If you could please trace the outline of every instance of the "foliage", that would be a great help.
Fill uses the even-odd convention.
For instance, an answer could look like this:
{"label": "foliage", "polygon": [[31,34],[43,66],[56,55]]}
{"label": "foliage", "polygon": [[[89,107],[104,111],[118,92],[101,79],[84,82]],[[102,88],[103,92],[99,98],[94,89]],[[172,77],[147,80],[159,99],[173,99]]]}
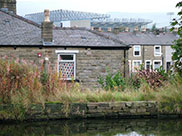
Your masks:
{"label": "foliage", "polygon": [[157,68],[157,71],[152,71],[146,70],[142,69],[144,70],[139,70],[136,75],[139,79],[143,79],[141,80],[145,82],[152,88],[155,89],[162,86],[165,80],[166,81],[168,77],[168,74],[164,71],[166,70],[161,69],[163,68],[161,66],[158,70]]}
{"label": "foliage", "polygon": [[182,2],[178,2],[176,6],[178,8],[180,8],[180,12],[178,12],[178,14],[179,18],[177,19],[173,19],[173,22],[171,23],[172,27],[170,30],[172,31],[177,28],[178,29],[177,32],[178,36],[179,34],[179,38],[177,41],[176,39],[174,45],[172,45],[172,49],[173,48],[175,52],[173,54],[172,59],[174,60],[175,64],[175,69],[180,75],[181,77],[182,75],[182,12],[181,10],[182,6]]}
{"label": "foliage", "polygon": [[124,90],[125,86],[124,78],[123,77],[121,73],[119,72],[118,71],[115,75],[111,75],[110,72],[109,73],[107,69],[107,74],[105,78],[101,77],[100,76],[98,82],[102,87],[103,88],[107,90],[114,90],[112,89],[117,90]]}
{"label": "foliage", "polygon": [[46,101],[49,97],[50,95],[54,95],[55,92],[59,90],[60,91],[72,89],[70,84],[65,82],[59,78],[58,74],[50,68],[48,66],[47,71],[44,70],[43,65],[41,63],[41,67],[33,66],[35,67],[29,66],[31,65],[24,60],[12,60],[14,59],[9,60],[5,58],[0,60],[0,103],[4,103],[4,104],[8,103],[13,103],[18,100],[17,99],[21,100],[22,103],[42,103],[42,101]]}

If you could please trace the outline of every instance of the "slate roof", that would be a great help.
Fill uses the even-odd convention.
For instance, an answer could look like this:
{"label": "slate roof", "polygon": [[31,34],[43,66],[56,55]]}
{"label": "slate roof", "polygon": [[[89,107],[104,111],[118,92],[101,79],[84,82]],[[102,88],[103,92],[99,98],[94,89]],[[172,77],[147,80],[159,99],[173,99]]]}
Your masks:
{"label": "slate roof", "polygon": [[[43,46],[43,45],[41,37],[41,29],[40,25],[37,24],[20,16],[0,10],[0,46]],[[93,32],[89,30],[84,29],[72,28],[55,28],[53,31],[53,39],[54,41],[52,46],[62,46],[79,47],[77,46],[84,47],[129,47],[129,46],[121,42],[116,40],[111,37],[106,36],[99,33]]]}
{"label": "slate roof", "polygon": [[120,40],[120,41],[130,45],[172,45],[174,40],[176,40],[179,38],[174,34],[169,32],[167,33],[161,33],[158,35],[156,35],[151,32],[144,32],[146,33],[138,32],[121,32],[117,34],[105,32],[103,32],[104,35],[109,36],[115,39]]}

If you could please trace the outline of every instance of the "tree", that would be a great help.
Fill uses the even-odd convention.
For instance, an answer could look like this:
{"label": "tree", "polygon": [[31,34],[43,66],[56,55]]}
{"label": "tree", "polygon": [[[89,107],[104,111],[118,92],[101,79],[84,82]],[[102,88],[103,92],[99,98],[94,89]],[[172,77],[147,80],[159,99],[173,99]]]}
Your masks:
{"label": "tree", "polygon": [[182,1],[180,2],[178,2],[176,6],[176,8],[178,8],[181,10],[178,13],[178,18],[174,19],[173,18],[172,24],[171,22],[172,28],[169,30],[174,31],[172,30],[177,30],[177,35],[178,33],[179,38],[177,41],[176,39],[173,46],[172,44],[172,49],[174,49],[174,52],[172,58],[175,63],[175,69],[179,74],[182,78]]}

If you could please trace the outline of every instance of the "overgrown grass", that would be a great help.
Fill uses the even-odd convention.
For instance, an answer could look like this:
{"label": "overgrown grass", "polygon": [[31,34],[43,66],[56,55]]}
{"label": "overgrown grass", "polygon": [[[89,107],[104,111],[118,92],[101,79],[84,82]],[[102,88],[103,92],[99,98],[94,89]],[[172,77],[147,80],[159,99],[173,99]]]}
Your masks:
{"label": "overgrown grass", "polygon": [[34,67],[33,68],[29,65],[25,63],[20,63],[20,60],[0,60],[0,104],[17,104],[25,110],[28,105],[33,103],[37,104],[54,103],[76,103],[99,102],[109,102],[132,101],[156,101],[161,103],[161,108],[167,110],[177,110],[182,108],[182,78],[178,76],[173,76],[173,78],[169,80],[164,81],[162,87],[154,88],[150,86],[147,82],[143,82],[138,89],[131,87],[125,87],[125,89],[121,88],[121,90],[117,89],[112,89],[111,91],[108,87],[106,92],[104,89],[97,89],[93,90],[81,88],[78,83],[71,83],[63,82],[58,74],[50,69],[49,68],[47,73],[46,78],[43,83],[41,82],[42,68]]}

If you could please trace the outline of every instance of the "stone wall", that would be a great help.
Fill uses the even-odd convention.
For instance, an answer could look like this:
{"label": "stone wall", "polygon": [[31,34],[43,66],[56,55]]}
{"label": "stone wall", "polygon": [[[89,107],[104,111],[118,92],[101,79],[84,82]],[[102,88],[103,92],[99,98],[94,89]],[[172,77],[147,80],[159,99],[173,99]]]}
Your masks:
{"label": "stone wall", "polygon": [[[78,50],[79,52],[76,56],[76,79],[79,80],[82,85],[88,87],[94,87],[94,86],[98,87],[98,85],[97,81],[99,76],[105,76],[106,74],[106,68],[107,68],[112,72],[110,73],[115,73],[120,70],[123,75],[128,72],[128,66],[127,61],[126,62],[125,60],[126,64],[124,68],[124,50],[120,49],[104,49],[106,50],[100,49],[96,49],[74,48],[41,48],[43,49],[35,48],[26,48],[20,47],[15,49],[11,47],[7,48],[1,47],[0,50],[0,56],[1,58],[5,56],[9,58],[17,58],[24,59],[33,64],[34,63],[40,66],[41,64],[40,62],[46,57],[48,57],[51,65],[55,70],[56,72],[57,67],[57,63],[58,57],[56,53],[55,54],[55,50]],[[37,55],[39,53],[43,54],[41,55],[43,56],[39,58]],[[126,59],[127,59],[127,50],[126,52]]]}
{"label": "stone wall", "polygon": [[[29,105],[29,106],[26,110],[24,118],[26,120],[41,120],[60,119],[81,118],[175,118],[181,118],[182,116],[182,110],[178,112],[176,111],[171,111],[165,112],[159,109],[159,106],[157,102],[149,101],[137,101],[135,102],[113,102],[91,103],[82,103],[62,104],[63,103],[47,104],[43,105],[39,104],[35,105],[36,104]],[[14,108],[13,105],[0,105],[0,120],[4,120],[4,116],[5,112],[7,117],[8,116],[11,120],[11,116],[7,115],[7,111],[11,111],[15,116],[12,117],[16,117],[15,112],[16,114],[18,110],[16,105]]]}

